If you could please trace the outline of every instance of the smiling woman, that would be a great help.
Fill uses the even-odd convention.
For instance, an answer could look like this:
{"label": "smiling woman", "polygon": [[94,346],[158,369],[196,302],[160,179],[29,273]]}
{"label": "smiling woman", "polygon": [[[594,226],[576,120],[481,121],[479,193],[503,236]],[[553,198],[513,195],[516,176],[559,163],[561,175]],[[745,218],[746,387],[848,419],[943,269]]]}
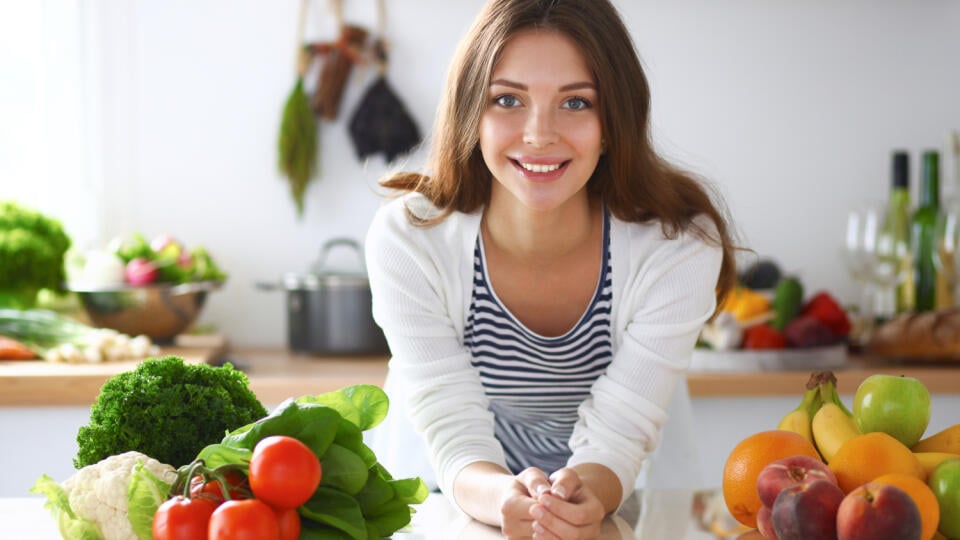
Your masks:
{"label": "smiling woman", "polygon": [[507,537],[595,538],[600,521],[630,494],[645,458],[656,448],[672,396],[682,382],[698,332],[734,280],[733,248],[722,206],[698,180],[667,163],[654,151],[649,134],[650,90],[631,39],[614,5],[604,0],[494,0],[487,3],[456,51],[437,118],[428,173],[400,173],[384,179],[383,185],[406,193],[380,209],[368,232],[366,246],[375,320],[383,329],[393,356],[386,385],[395,401],[405,402],[413,428],[423,434],[440,489],[470,517],[499,526]]}

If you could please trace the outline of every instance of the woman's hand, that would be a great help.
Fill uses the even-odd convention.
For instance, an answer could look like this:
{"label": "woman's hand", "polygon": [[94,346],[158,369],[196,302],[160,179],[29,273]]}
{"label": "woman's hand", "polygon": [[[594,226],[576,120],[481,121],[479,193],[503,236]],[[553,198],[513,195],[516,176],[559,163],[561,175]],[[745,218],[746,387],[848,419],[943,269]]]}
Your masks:
{"label": "woman's hand", "polygon": [[532,467],[526,469],[519,474],[515,476],[515,480],[505,493],[500,505],[501,523],[501,532],[507,539],[528,539],[533,537],[534,529],[534,519],[532,515],[532,510],[537,504],[537,496],[550,490],[551,483],[546,474],[538,468]]}
{"label": "woman's hand", "polygon": [[537,496],[536,504],[531,507],[530,514],[533,520],[534,540],[576,540],[597,538],[606,512],[601,501],[582,480],[578,472],[571,468],[563,468],[550,475],[550,488]]}

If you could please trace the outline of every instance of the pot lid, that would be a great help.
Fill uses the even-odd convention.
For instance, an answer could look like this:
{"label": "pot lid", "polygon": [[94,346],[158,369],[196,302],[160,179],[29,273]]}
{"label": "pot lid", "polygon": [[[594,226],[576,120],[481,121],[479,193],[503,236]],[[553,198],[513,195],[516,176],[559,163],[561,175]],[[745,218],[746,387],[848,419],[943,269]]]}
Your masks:
{"label": "pot lid", "polygon": [[[309,272],[305,274],[289,273],[284,276],[283,282],[285,289],[315,289],[331,287],[369,287],[362,249],[360,243],[352,238],[337,237],[328,240],[323,244],[319,257],[312,265]],[[336,247],[346,248],[353,252],[354,260],[350,265],[342,267],[333,266],[329,260],[329,254]]]}

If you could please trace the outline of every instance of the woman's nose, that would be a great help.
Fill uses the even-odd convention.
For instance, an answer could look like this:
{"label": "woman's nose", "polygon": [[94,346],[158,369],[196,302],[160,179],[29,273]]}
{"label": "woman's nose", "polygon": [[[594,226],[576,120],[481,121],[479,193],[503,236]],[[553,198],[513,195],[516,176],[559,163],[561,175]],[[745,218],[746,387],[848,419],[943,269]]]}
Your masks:
{"label": "woman's nose", "polygon": [[536,147],[543,147],[556,142],[558,138],[553,111],[542,108],[535,107],[532,108],[525,125],[523,139],[524,143],[532,145]]}

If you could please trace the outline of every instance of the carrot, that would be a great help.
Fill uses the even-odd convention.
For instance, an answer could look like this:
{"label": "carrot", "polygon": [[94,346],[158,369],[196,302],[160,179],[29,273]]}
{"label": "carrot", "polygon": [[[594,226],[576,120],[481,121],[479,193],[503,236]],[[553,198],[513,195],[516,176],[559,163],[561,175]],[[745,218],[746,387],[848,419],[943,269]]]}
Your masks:
{"label": "carrot", "polygon": [[4,336],[0,336],[0,359],[7,360],[24,360],[37,358],[37,356],[32,350],[18,341]]}

